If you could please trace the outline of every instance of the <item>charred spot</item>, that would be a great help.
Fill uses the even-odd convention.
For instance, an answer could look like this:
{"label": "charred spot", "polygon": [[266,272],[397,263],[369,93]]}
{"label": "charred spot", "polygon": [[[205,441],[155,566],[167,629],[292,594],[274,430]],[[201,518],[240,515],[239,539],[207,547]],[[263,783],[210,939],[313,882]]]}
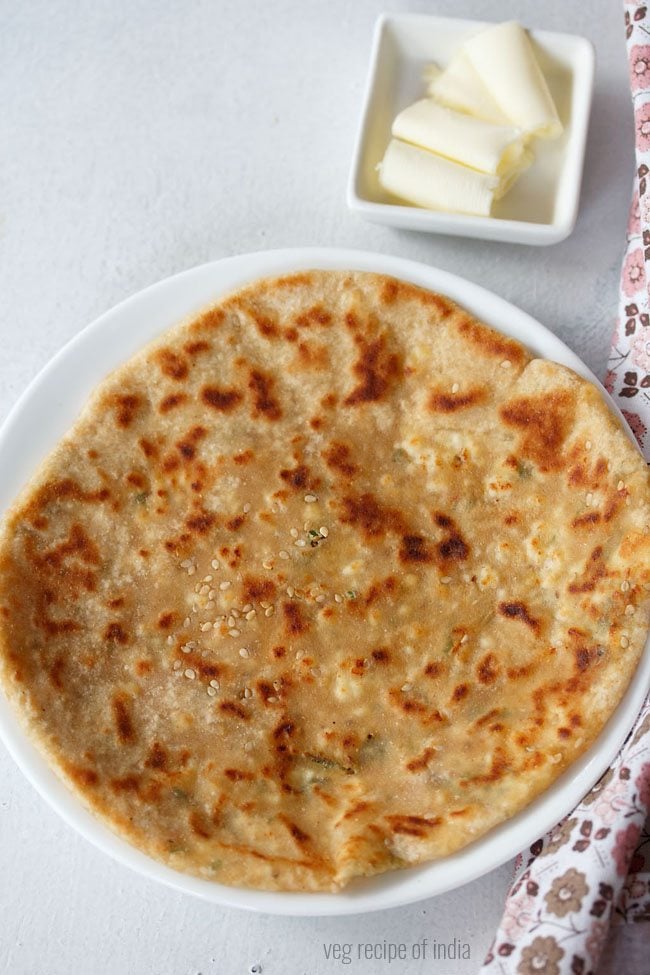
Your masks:
{"label": "charred spot", "polygon": [[121,608],[125,603],[124,597],[117,597],[108,601],[106,605],[110,608],[115,609]]}
{"label": "charred spot", "polygon": [[225,319],[225,313],[222,308],[216,307],[205,312],[191,324],[191,328],[193,332],[210,331],[214,331],[221,327]]}
{"label": "charred spot", "polygon": [[212,347],[210,343],[204,340],[195,340],[187,343],[183,346],[184,351],[191,356],[195,356],[210,351]]}
{"label": "charred spot", "polygon": [[164,770],[167,768],[168,760],[168,754],[164,747],[158,742],[154,742],[145,761],[145,767],[157,770]]}
{"label": "charred spot", "polygon": [[363,338],[357,338],[360,349],[360,356],[353,366],[353,372],[358,380],[358,384],[346,398],[344,404],[350,406],[371,402],[377,402],[383,398],[400,375],[401,369],[399,356],[394,352],[389,352],[386,346],[386,336],[382,335],[370,343]]}
{"label": "charred spot", "polygon": [[272,684],[268,681],[262,680],[257,680],[256,686],[260,695],[266,704],[270,696],[271,697],[276,696],[275,690]]}
{"label": "charred spot", "polygon": [[424,674],[430,678],[434,679],[440,676],[444,671],[444,666],[440,662],[432,661],[427,664],[424,669]]}
{"label": "charred spot", "polygon": [[117,793],[126,792],[133,792],[138,793],[140,788],[141,780],[141,776],[133,773],[121,777],[117,777],[110,780],[110,784],[113,791]]}
{"label": "charred spot", "polygon": [[495,682],[499,673],[497,665],[497,660],[494,654],[488,653],[479,663],[477,669],[477,676],[479,681],[483,684],[489,685]]}
{"label": "charred spot", "polygon": [[520,363],[524,357],[524,349],[520,344],[498,333],[487,326],[467,316],[463,316],[459,319],[457,328],[460,335],[482,352],[491,356],[505,358],[514,363]]}
{"label": "charred spot", "polygon": [[583,574],[582,580],[573,582],[568,585],[568,591],[573,594],[585,593],[593,591],[596,587],[598,581],[606,575],[606,568],[604,563],[602,546],[597,546],[590,555]]}
{"label": "charred spot", "polygon": [[301,464],[292,469],[284,469],[280,471],[280,476],[283,481],[297,490],[302,490],[311,485],[309,469],[303,464]]}
{"label": "charred spot", "polygon": [[155,355],[156,360],[162,373],[169,378],[178,381],[185,379],[188,375],[189,371],[189,367],[186,359],[182,357],[169,348],[162,348]]}
{"label": "charred spot", "polygon": [[330,468],[340,472],[348,477],[354,476],[358,471],[358,466],[352,461],[350,448],[345,444],[338,442],[332,442],[322,454],[326,463]]}
{"label": "charred spot", "polygon": [[128,643],[129,638],[127,633],[119,622],[111,622],[106,627],[103,634],[104,640],[124,645]]}
{"label": "charred spot", "polygon": [[402,537],[399,555],[400,560],[404,563],[427,563],[432,561],[432,554],[426,541],[423,536],[407,534]]}
{"label": "charred spot", "polygon": [[285,330],[284,335],[287,340],[292,343],[298,341],[299,333],[295,327],[290,327]]}
{"label": "charred spot", "polygon": [[218,664],[212,663],[208,663],[201,659],[197,661],[193,661],[193,665],[198,672],[201,678],[208,680],[216,678],[220,676],[222,672],[221,668]]}
{"label": "charred spot", "polygon": [[76,765],[67,761],[63,763],[64,770],[70,778],[81,787],[95,787],[99,782],[99,777],[97,773],[94,769]]}
{"label": "charred spot", "polygon": [[277,659],[283,658],[286,654],[286,649],[283,645],[280,645],[273,647],[272,652],[273,656]]}
{"label": "charred spot", "polygon": [[235,701],[221,701],[219,708],[224,714],[236,716],[242,720],[248,720],[249,716],[245,709]]}
{"label": "charred spot", "polygon": [[196,446],[192,443],[185,440],[177,442],[176,446],[178,450],[185,459],[190,460],[194,459],[197,451]]}
{"label": "charred spot", "polygon": [[284,737],[291,737],[296,730],[294,722],[290,720],[283,720],[277,725],[273,731],[273,735],[274,739],[278,740]]}
{"label": "charred spot", "polygon": [[463,393],[448,393],[441,391],[433,391],[430,395],[428,401],[428,408],[433,412],[452,413],[475,405],[481,401],[484,397],[484,391],[480,389],[473,389]]}
{"label": "charred spot", "polygon": [[414,773],[425,771],[428,767],[431,758],[435,756],[436,752],[436,748],[426,748],[421,755],[410,761],[406,764],[406,768],[409,772]]}
{"label": "charred spot", "polygon": [[504,518],[504,524],[509,525],[507,526],[513,525],[518,523],[519,519],[518,515],[515,513],[511,513]]}
{"label": "charred spot", "polygon": [[388,576],[384,580],[371,584],[364,598],[364,603],[366,607],[370,606],[381,598],[392,594],[396,591],[397,585],[395,578],[392,576]]}
{"label": "charred spot", "polygon": [[391,658],[388,650],[384,648],[377,648],[371,652],[371,656],[374,661],[381,664],[388,664]]}
{"label": "charred spot", "polygon": [[383,537],[387,532],[400,532],[404,526],[400,513],[392,509],[383,507],[371,493],[365,493],[359,496],[348,496],[343,498],[341,502],[343,512],[341,516],[341,521],[359,528],[369,540]]}
{"label": "charred spot", "polygon": [[158,446],[146,438],[141,438],[138,442],[141,449],[145,456],[149,459],[156,458],[159,453]]}
{"label": "charred spot", "polygon": [[239,530],[245,521],[245,516],[241,515],[237,515],[226,522],[226,528],[231,531],[235,532]]}
{"label": "charred spot", "polygon": [[115,412],[117,425],[123,428],[128,428],[133,421],[142,403],[141,397],[135,394],[123,394],[112,397],[109,403]]}
{"label": "charred spot", "polygon": [[175,394],[171,394],[163,398],[159,404],[158,409],[161,414],[166,414],[180,406],[187,401],[187,396],[183,393],[177,393]]}
{"label": "charred spot", "polygon": [[248,387],[253,396],[253,417],[262,417],[270,421],[275,421],[281,419],[282,411],[278,401],[273,394],[274,383],[272,378],[266,375],[259,370],[250,370]]}
{"label": "charred spot", "polygon": [[119,740],[124,744],[132,743],[135,739],[135,732],[130,713],[128,696],[123,694],[118,694],[113,697],[111,704],[115,723]]}
{"label": "charred spot", "polygon": [[311,418],[309,422],[311,427],[315,430],[319,430],[323,428],[324,422],[322,418],[316,416]]}
{"label": "charred spot", "polygon": [[517,398],[502,406],[500,410],[501,417],[506,424],[520,431],[520,443],[519,447],[521,454],[531,460],[544,472],[561,470],[564,464],[563,450],[575,413],[575,396],[564,389],[536,397],[528,396]]}
{"label": "charred spot", "polygon": [[436,549],[439,558],[444,562],[465,561],[469,555],[469,547],[452,518],[442,513],[435,513],[433,517],[436,524],[448,533],[448,537],[437,544]]}
{"label": "charred spot", "polygon": [[174,624],[177,618],[177,614],[171,610],[167,612],[164,612],[159,616],[157,626],[163,630],[169,630]]}
{"label": "charred spot", "polygon": [[306,844],[311,842],[310,836],[301,829],[294,822],[286,821],[285,825],[287,826],[292,837],[300,844]]}
{"label": "charred spot", "polygon": [[560,739],[567,739],[571,737],[572,733],[571,729],[566,727],[561,727],[557,729],[557,734]]}
{"label": "charred spot", "polygon": [[259,601],[262,600],[266,601],[272,600],[276,592],[276,588],[274,583],[268,579],[246,576],[243,581],[243,587],[245,602]]}
{"label": "charred spot", "polygon": [[470,690],[469,685],[465,683],[461,683],[455,687],[452,696],[452,700],[456,702],[462,701],[464,699],[468,696]]}
{"label": "charred spot", "polygon": [[481,775],[475,776],[465,781],[461,781],[461,785],[466,785],[470,783],[488,784],[495,782],[504,777],[507,772],[511,770],[511,765],[504,750],[497,747],[493,756],[490,769],[488,773]]}
{"label": "charred spot", "polygon": [[139,471],[130,471],[126,478],[128,484],[142,491],[148,487],[148,482],[146,477]]}
{"label": "charred spot", "polygon": [[580,647],[575,650],[575,660],[576,668],[579,673],[583,673],[587,670],[591,663],[597,657],[597,652],[595,648]]}
{"label": "charred spot", "polygon": [[187,518],[185,523],[188,529],[201,535],[206,534],[216,521],[215,515],[209,512],[203,511]]}
{"label": "charred spot", "polygon": [[253,774],[247,771],[231,768],[224,769],[224,774],[231,782],[244,781],[252,781],[254,778]]}
{"label": "charred spot", "polygon": [[249,449],[248,449],[233,456],[233,462],[240,466],[248,464],[253,460],[254,456],[253,452]]}
{"label": "charred spot", "polygon": [[288,635],[297,636],[303,633],[308,629],[308,625],[302,616],[300,608],[296,602],[283,602],[282,609],[285,621],[285,628]]}
{"label": "charred spot", "polygon": [[418,837],[424,837],[428,835],[431,829],[439,826],[442,822],[442,818],[438,816],[434,817],[423,817],[408,815],[391,815],[385,817],[393,833]]}
{"label": "charred spot", "polygon": [[297,350],[299,363],[305,368],[318,370],[326,368],[329,363],[329,356],[326,348],[319,343],[303,341],[298,343]]}
{"label": "charred spot", "polygon": [[63,674],[65,667],[65,662],[64,657],[58,653],[48,670],[48,677],[53,686],[59,690],[63,690]]}
{"label": "charred spot", "polygon": [[299,328],[308,328],[314,325],[325,327],[329,326],[332,322],[332,315],[321,305],[315,305],[297,316],[295,320],[296,324]]}
{"label": "charred spot", "polygon": [[600,513],[595,511],[591,511],[581,516],[577,516],[572,523],[572,527],[578,529],[592,526],[599,523],[602,517]]}
{"label": "charred spot", "polygon": [[329,393],[324,396],[321,400],[321,406],[325,409],[334,409],[338,404],[338,397],[333,393]]}
{"label": "charred spot", "polygon": [[205,386],[201,391],[201,398],[204,403],[215,410],[226,413],[233,411],[243,399],[242,393],[233,388],[221,388],[214,386]]}
{"label": "charred spot", "polygon": [[540,621],[531,616],[525,603],[518,601],[512,602],[499,602],[498,607],[499,613],[508,619],[519,620],[537,633],[540,629]]}

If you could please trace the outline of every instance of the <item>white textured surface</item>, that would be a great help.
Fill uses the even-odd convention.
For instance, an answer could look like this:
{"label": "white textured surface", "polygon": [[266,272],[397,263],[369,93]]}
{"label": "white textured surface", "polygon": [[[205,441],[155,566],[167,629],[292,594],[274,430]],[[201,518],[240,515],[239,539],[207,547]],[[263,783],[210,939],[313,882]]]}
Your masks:
{"label": "white textured surface", "polygon": [[[572,238],[549,249],[537,249],[398,232],[362,223],[344,209],[344,191],[374,21],[383,0],[258,0],[187,2],[106,0],[0,3],[0,420],[29,380],[67,339],[116,301],[166,275],[213,258],[250,250],[306,244],[339,245],[383,251],[432,263],[475,280],[521,306],[559,334],[597,373],[602,374],[615,310],[617,282],[633,168],[631,112],[626,80],[622,8],[613,0],[517,2],[516,14],[526,25],[585,34],[597,49],[596,88],[580,215]],[[355,918],[284,920],[218,909],[159,888],[106,859],[58,821],[0,749],[0,972],[15,975],[133,975],[242,975],[257,961],[266,975],[324,975],[329,972],[467,975],[477,970],[500,912],[509,873],[507,866],[458,891],[409,908]],[[324,958],[323,942],[414,942],[425,937],[446,942],[455,936],[473,947],[470,961],[357,962],[348,966]],[[437,4],[392,0],[389,8],[496,20],[511,17],[515,8],[504,0],[438,0]]]}

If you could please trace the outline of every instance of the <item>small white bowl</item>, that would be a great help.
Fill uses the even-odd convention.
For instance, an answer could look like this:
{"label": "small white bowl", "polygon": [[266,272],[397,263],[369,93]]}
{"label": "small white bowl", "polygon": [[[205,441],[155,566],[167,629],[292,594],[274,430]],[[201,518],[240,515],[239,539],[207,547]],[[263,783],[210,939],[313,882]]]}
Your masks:
{"label": "small white bowl", "polygon": [[542,31],[529,32],[565,130],[558,140],[534,140],[535,161],[503,199],[496,203],[490,218],[434,211],[399,203],[381,187],[376,169],[389,143],[392,121],[399,112],[425,94],[423,68],[432,61],[445,66],[458,46],[468,37],[490,24],[478,21],[422,15],[382,15],[376,23],[365,99],[348,184],[347,201],[350,209],[370,221],[412,230],[539,245],[558,243],[573,231],[577,215],[594,76],[594,51],[590,41],[578,36]]}

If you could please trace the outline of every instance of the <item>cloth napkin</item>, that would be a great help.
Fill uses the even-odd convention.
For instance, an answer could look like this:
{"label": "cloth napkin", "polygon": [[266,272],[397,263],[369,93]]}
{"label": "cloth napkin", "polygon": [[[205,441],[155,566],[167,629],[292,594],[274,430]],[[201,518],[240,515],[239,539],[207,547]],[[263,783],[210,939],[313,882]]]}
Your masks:
{"label": "cloth napkin", "polygon": [[[650,700],[649,695],[617,759],[573,812],[518,860],[515,880],[507,895],[504,913],[480,975],[650,975]],[[636,171],[627,234],[627,246],[621,275],[619,313],[613,338],[605,383],[636,436],[646,459],[650,462],[650,19],[645,3],[625,3],[625,23],[635,123]]]}

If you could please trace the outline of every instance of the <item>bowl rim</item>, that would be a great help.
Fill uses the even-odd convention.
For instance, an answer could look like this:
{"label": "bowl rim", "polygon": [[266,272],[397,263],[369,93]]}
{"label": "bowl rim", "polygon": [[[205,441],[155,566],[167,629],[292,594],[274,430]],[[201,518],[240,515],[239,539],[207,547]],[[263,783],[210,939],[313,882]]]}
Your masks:
{"label": "bowl rim", "polygon": [[[387,274],[447,295],[484,321],[524,343],[535,354],[560,362],[593,382],[620,419],[632,443],[637,444],[618,407],[588,368],[560,339],[525,312],[486,289],[452,273],[414,261],[376,253],[338,248],[298,248],[248,253],[203,264],[157,282],[121,302],[75,335],[32,380],[0,427],[0,464],[4,472],[0,489],[0,514],[5,510],[41,461],[69,428],[97,382],[169,326],[188,318],[229,292],[259,278],[313,269],[356,270]],[[150,879],[217,904],[277,915],[316,916],[355,914],[406,905],[450,890],[492,871],[529,845],[569,813],[615,758],[639,711],[650,683],[650,638],[625,694],[591,748],[529,806],[455,854],[425,865],[377,875],[338,893],[290,893],[230,887],[173,870],[130,845],[93,814],[64,783],[30,739],[4,692],[0,693],[0,736],[18,766],[50,806],[70,825],[96,847]]]}
{"label": "bowl rim", "polygon": [[574,93],[574,112],[571,122],[572,136],[566,147],[562,168],[569,171],[572,189],[570,202],[563,208],[557,208],[553,221],[546,223],[491,217],[481,217],[373,200],[361,194],[359,185],[372,100],[381,60],[380,55],[385,34],[393,24],[422,22],[463,26],[468,29],[488,27],[500,22],[413,12],[401,13],[382,12],[377,18],[374,26],[369,60],[346,189],[346,202],[349,209],[368,220],[430,233],[450,234],[542,246],[562,242],[573,232],[578,216],[582,178],[595,76],[595,49],[593,43],[584,36],[555,31],[530,29],[529,36],[550,48],[558,42],[580,52],[583,60],[580,82]]}

